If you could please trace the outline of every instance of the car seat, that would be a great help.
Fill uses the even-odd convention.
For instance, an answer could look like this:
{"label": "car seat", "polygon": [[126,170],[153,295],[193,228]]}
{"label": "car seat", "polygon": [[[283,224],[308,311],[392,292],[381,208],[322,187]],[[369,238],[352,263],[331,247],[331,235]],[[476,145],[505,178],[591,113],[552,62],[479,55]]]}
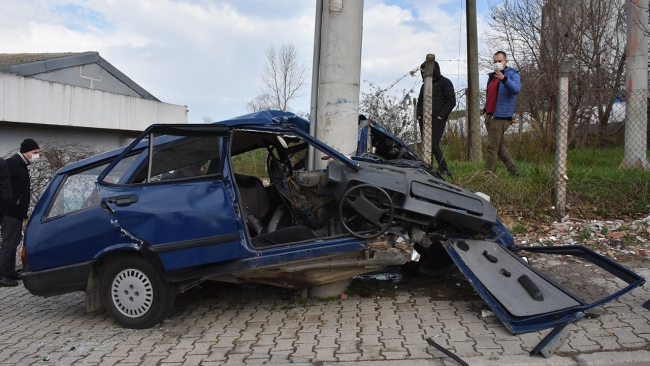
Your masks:
{"label": "car seat", "polygon": [[239,174],[235,174],[235,180],[240,192],[242,208],[251,236],[256,236],[268,232],[272,232],[290,224],[290,214],[284,204],[279,204],[275,210],[271,211],[273,203],[267,191],[262,182],[258,177]]}

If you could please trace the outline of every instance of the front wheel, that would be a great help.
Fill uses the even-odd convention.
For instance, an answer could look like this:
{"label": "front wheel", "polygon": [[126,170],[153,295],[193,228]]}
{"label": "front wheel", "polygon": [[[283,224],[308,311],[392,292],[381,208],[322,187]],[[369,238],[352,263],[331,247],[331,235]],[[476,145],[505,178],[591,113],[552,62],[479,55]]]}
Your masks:
{"label": "front wheel", "polygon": [[112,318],[120,325],[127,328],[140,329],[151,327],[165,319],[172,310],[175,296],[174,286],[164,281],[161,275],[149,262],[137,257],[125,257],[117,260],[109,264],[103,276],[102,283],[102,295],[105,307]]}

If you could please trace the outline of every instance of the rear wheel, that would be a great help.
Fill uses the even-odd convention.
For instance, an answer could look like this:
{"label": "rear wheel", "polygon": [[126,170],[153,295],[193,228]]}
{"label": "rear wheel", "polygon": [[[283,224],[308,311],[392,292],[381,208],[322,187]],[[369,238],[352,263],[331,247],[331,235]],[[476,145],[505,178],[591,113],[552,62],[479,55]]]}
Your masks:
{"label": "rear wheel", "polygon": [[102,293],[104,304],[108,312],[115,321],[123,327],[137,329],[148,328],[164,320],[171,312],[175,296],[174,286],[164,281],[161,275],[149,262],[137,257],[126,257],[117,260],[109,264],[104,273],[102,281]]}

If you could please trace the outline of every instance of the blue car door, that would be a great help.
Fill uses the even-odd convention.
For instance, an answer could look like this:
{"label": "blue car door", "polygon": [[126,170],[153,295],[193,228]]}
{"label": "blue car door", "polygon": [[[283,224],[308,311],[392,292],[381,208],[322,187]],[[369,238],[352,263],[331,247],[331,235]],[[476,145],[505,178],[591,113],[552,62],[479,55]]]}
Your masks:
{"label": "blue car door", "polygon": [[[149,244],[158,255],[167,271],[238,258],[240,246],[240,227],[232,203],[232,190],[227,187],[221,170],[224,160],[223,141],[229,137],[229,130],[226,126],[153,125],[130,146],[98,177],[98,187],[104,206],[115,216],[116,222],[125,234],[142,243]],[[135,162],[127,177],[116,182],[111,179],[111,169],[146,137],[149,148],[144,150],[144,157]]]}

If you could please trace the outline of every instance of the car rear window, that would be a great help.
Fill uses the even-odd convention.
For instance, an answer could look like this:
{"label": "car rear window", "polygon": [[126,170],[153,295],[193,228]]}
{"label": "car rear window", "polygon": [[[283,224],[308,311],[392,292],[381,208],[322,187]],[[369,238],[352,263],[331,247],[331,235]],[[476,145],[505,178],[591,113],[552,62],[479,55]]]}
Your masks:
{"label": "car rear window", "polygon": [[99,193],[96,188],[96,182],[99,174],[103,172],[108,165],[108,163],[75,173],[67,175],[59,188],[46,216],[45,219],[49,219],[70,213],[76,211],[92,207],[99,205],[101,199]]}
{"label": "car rear window", "polygon": [[[93,167],[67,175],[59,188],[46,216],[45,220],[99,205],[101,200],[96,184],[98,177],[108,166],[111,162]],[[138,156],[138,154],[133,154],[122,159],[111,171],[105,178],[103,182],[115,183],[119,181],[127,170]]]}

